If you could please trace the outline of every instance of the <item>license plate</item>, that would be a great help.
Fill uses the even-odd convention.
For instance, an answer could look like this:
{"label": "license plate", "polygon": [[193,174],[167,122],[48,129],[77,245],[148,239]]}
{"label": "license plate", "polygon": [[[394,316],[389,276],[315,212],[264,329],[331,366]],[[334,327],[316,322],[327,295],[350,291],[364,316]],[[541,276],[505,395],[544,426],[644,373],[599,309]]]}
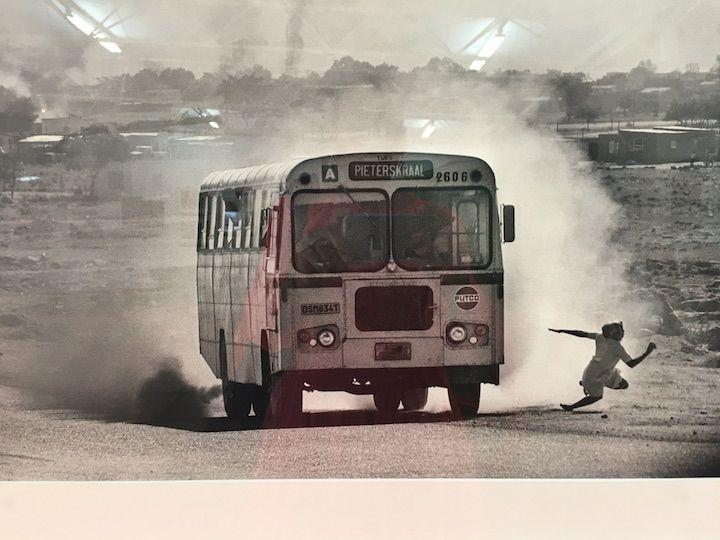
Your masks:
{"label": "license plate", "polygon": [[340,314],[340,308],[339,303],[320,303],[316,304],[301,304],[301,315],[312,315],[335,314]]}
{"label": "license plate", "polygon": [[411,343],[375,343],[375,361],[386,361],[411,360]]}

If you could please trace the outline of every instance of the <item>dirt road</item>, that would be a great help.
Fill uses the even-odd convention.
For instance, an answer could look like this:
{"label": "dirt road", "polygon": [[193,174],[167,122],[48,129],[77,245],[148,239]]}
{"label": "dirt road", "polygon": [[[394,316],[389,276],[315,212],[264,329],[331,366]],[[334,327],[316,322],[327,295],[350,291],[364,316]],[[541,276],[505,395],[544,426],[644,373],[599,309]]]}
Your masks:
{"label": "dirt road", "polygon": [[[587,411],[565,414],[556,405],[524,399],[533,407],[507,406],[498,388],[486,390],[478,417],[465,422],[451,420],[443,392],[432,391],[430,411],[383,416],[371,410],[368,400],[325,400],[316,394],[308,395],[301,426],[283,429],[231,423],[223,417],[214,393],[217,383],[197,353],[194,275],[194,221],[190,212],[168,212],[164,220],[122,220],[118,203],[100,203],[72,193],[26,192],[0,209],[0,479],[119,479],[325,477],[651,477],[720,475],[720,372],[711,336],[720,319],[720,308],[712,304],[720,278],[717,248],[720,214],[717,197],[718,174],[712,169],[696,171],[627,170],[602,173],[604,186],[627,211],[628,219],[616,235],[616,242],[634,253],[630,271],[638,292],[663,294],[683,329],[665,336],[658,328],[646,330],[660,351],[633,373],[630,391],[613,393]],[[166,386],[194,420],[136,423],[139,392],[163,365],[176,375]],[[163,408],[162,396],[151,407]]]}
{"label": "dirt road", "polygon": [[[254,425],[240,426],[221,416],[185,422],[149,425],[78,418],[67,412],[19,410],[17,392],[3,387],[1,394],[0,432],[14,436],[4,437],[0,447],[0,479],[92,480],[267,478],[413,477],[545,478],[562,477],[654,477],[711,476],[720,474],[720,438],[712,436],[678,438],[633,436],[627,431],[628,419],[613,411],[602,421],[599,413],[566,416],[562,411],[542,409],[518,409],[480,415],[469,422],[452,421],[447,413],[405,413],[386,418],[371,411],[305,412],[302,428],[262,429]],[[600,434],[582,427],[592,422],[602,428]]]}

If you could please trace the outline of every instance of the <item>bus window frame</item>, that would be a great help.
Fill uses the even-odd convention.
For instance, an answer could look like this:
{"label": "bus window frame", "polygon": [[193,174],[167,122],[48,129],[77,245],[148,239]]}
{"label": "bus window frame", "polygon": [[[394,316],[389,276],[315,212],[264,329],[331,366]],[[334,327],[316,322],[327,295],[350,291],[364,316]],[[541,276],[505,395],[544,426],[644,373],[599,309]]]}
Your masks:
{"label": "bus window frame", "polygon": [[206,245],[205,249],[210,250],[214,250],[214,246],[216,241],[215,235],[217,210],[217,204],[218,194],[215,192],[209,192],[209,206],[207,217],[207,228]]}
{"label": "bus window frame", "polygon": [[[453,265],[444,265],[423,267],[422,269],[410,268],[403,266],[400,261],[395,255],[395,236],[391,233],[391,241],[392,243],[390,247],[392,259],[399,267],[408,272],[437,271],[452,270],[471,271],[486,270],[492,265],[494,257],[493,226],[493,219],[495,208],[492,191],[484,186],[477,185],[473,186],[456,186],[442,187],[432,186],[401,187],[394,190],[392,194],[390,208],[390,225],[391,232],[394,232],[394,208],[393,199],[398,192],[409,191],[417,192],[418,191],[466,191],[471,190],[484,191],[487,198],[488,214],[488,226],[487,230],[488,244],[488,259],[485,265],[477,266],[471,266],[467,265],[459,266],[455,265],[453,260]],[[453,231],[453,244],[455,241],[455,234]]]}
{"label": "bus window frame", "polygon": [[[262,206],[258,209],[255,204],[262,205],[263,201],[272,201],[272,191],[264,189],[235,188],[235,192],[239,205],[239,211],[240,215],[237,230],[233,230],[232,235],[231,245],[227,245],[227,222],[225,218],[225,196],[222,191],[204,191],[199,193],[200,201],[205,200],[203,210],[203,221],[198,223],[198,242],[197,251],[207,251],[260,252],[265,248],[261,245],[252,245],[255,231],[258,235],[258,243],[261,239],[260,230],[254,231],[259,225],[259,218],[254,215],[256,210],[262,211]],[[239,240],[240,245],[236,246]]]}
{"label": "bus window frame", "polygon": [[230,218],[227,217],[228,202],[237,207],[238,218],[242,218],[242,191],[235,189],[224,189],[220,193],[223,203],[223,210],[222,214],[224,230],[223,231],[223,243],[222,247],[217,249],[232,250],[239,249],[235,247],[237,232],[241,231]]}
{"label": "bus window frame", "polygon": [[253,220],[251,230],[251,239],[250,250],[258,250],[262,248],[260,238],[261,234],[260,227],[261,216],[265,197],[266,199],[265,190],[266,189],[260,188],[255,191],[255,196],[253,202]]}
{"label": "bus window frame", "polygon": [[225,201],[221,192],[216,193],[217,203],[215,221],[216,235],[213,250],[220,250],[224,249],[225,237],[225,225],[224,221],[225,213]]}
{"label": "bus window frame", "polygon": [[247,227],[251,227],[253,218],[251,212],[248,211],[248,201],[252,199],[250,194],[255,190],[245,187],[240,187],[235,189],[235,195],[239,203],[239,216],[237,229],[231,250],[236,251],[241,251],[246,252],[252,250],[245,246],[247,235]]}
{"label": "bus window frame", "polygon": [[199,194],[198,207],[198,220],[197,243],[197,251],[201,251],[206,249],[207,241],[207,215],[209,203],[208,192],[202,192]]}
{"label": "bus window frame", "polygon": [[253,251],[252,240],[252,233],[255,221],[254,216],[254,207],[257,190],[251,189],[244,189],[243,192],[245,195],[245,214],[248,218],[243,230],[240,251]]}
{"label": "bus window frame", "polygon": [[[291,257],[293,269],[297,272],[305,275],[326,274],[352,274],[373,273],[378,272],[387,266],[392,259],[391,214],[391,198],[387,191],[377,188],[366,189],[358,188],[356,189],[335,189],[331,190],[325,189],[310,189],[300,190],[293,193],[290,200],[290,221]],[[384,197],[386,204],[386,247],[387,245],[386,257],[382,265],[375,270],[368,270],[354,271],[348,270],[341,272],[314,272],[310,273],[299,270],[296,265],[296,248],[295,225],[294,213],[295,205],[295,197],[301,194],[315,193],[316,194],[341,194],[346,192],[353,193],[379,193]]]}

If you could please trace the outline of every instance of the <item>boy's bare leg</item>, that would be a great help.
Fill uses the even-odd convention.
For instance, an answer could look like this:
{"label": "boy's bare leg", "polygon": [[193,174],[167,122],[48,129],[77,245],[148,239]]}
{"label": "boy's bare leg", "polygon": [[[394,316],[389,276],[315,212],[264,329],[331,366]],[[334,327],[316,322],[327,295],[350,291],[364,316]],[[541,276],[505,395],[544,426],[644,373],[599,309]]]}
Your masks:
{"label": "boy's bare leg", "polygon": [[570,411],[580,407],[586,406],[599,401],[603,397],[587,396],[571,405],[560,404],[563,410]]}

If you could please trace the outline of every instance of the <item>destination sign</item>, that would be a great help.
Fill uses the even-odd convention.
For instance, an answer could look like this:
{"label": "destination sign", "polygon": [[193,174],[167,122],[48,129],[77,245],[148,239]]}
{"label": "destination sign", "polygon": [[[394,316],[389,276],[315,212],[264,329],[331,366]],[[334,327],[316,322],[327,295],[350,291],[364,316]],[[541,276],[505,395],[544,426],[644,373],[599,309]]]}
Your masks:
{"label": "destination sign", "polygon": [[423,180],[433,178],[433,163],[429,160],[414,160],[412,161],[389,161],[371,162],[367,161],[355,162],[350,162],[349,166],[348,175],[351,180]]}

